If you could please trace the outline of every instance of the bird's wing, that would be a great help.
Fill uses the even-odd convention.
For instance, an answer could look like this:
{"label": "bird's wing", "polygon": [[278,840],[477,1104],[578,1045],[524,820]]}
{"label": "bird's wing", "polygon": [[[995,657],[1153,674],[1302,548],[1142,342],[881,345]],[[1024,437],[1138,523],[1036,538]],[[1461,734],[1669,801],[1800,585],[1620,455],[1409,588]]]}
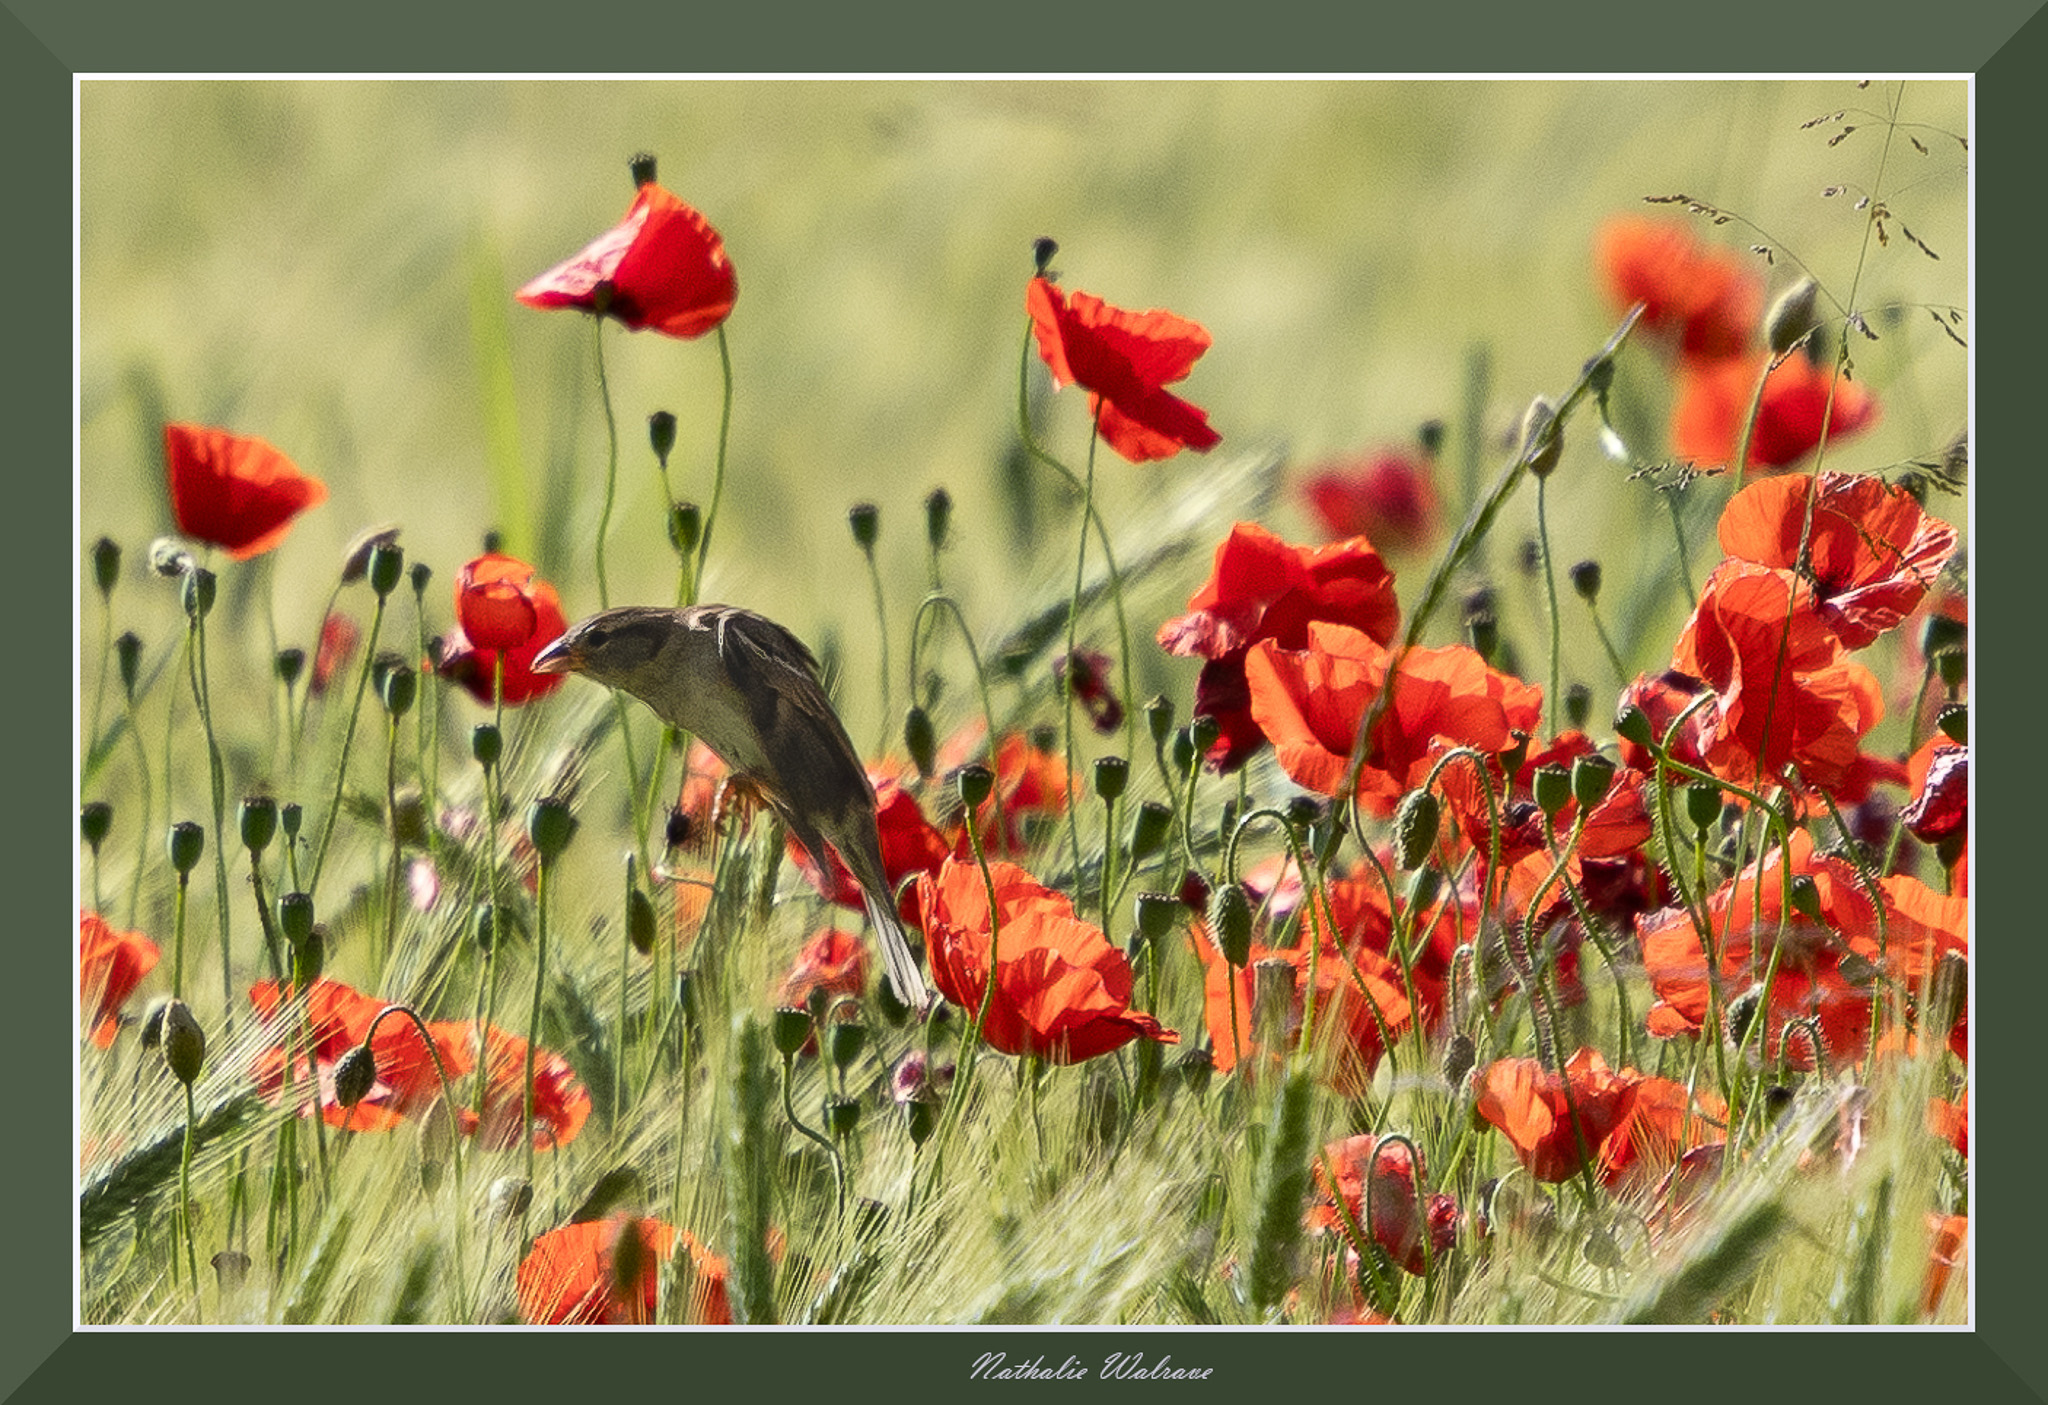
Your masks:
{"label": "bird's wing", "polygon": [[798,639],[780,626],[752,612],[728,608],[717,618],[716,627],[720,661],[748,701],[751,719],[778,784],[802,810],[823,816],[841,807],[831,802],[862,804],[872,813],[873,791],[857,753],[817,678],[815,659]]}

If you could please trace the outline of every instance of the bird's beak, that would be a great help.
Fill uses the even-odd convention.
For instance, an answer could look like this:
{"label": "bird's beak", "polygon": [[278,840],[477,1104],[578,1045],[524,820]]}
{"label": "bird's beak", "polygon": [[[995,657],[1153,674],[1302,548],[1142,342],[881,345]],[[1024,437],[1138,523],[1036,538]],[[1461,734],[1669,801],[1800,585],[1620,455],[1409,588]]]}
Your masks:
{"label": "bird's beak", "polygon": [[580,667],[579,653],[570,636],[563,635],[537,654],[528,667],[535,674],[561,674],[579,671]]}

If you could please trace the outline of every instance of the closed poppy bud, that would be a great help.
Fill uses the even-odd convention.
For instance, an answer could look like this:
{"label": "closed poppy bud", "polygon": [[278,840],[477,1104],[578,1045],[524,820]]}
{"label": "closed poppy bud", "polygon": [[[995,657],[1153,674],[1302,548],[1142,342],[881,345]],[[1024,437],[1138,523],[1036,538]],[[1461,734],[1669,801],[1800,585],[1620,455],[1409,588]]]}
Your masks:
{"label": "closed poppy bud", "polygon": [[1174,732],[1170,748],[1169,760],[1175,773],[1184,773],[1188,771],[1200,754],[1195,745],[1189,728],[1183,726]]}
{"label": "closed poppy bud", "polygon": [[791,1059],[802,1049],[811,1036],[813,1019],[806,1009],[796,1006],[783,1006],[775,1009],[771,1017],[771,1039],[779,1054],[785,1059]]}
{"label": "closed poppy bud", "polygon": [[112,807],[107,801],[88,802],[81,807],[80,829],[83,839],[96,854],[110,831],[113,814]]}
{"label": "closed poppy bud", "polygon": [[496,765],[502,753],[502,733],[495,724],[478,724],[472,731],[471,747],[473,756],[487,771]]}
{"label": "closed poppy bud", "polygon": [[487,1216],[502,1223],[515,1223],[528,1209],[532,1200],[532,1187],[530,1182],[519,1176],[504,1176],[491,1183],[487,1197]]}
{"label": "closed poppy bud", "polygon": [[289,944],[295,949],[309,940],[314,923],[314,906],[312,896],[304,892],[291,892],[278,897],[276,905],[278,926]]}
{"label": "closed poppy bud", "polygon": [[1446,1082],[1455,1089],[1476,1064],[1476,1045],[1469,1036],[1461,1033],[1455,1035],[1447,1042],[1443,1059],[1443,1072]]}
{"label": "closed poppy bud", "polygon": [[677,429],[677,419],[673,413],[663,410],[658,410],[650,415],[648,420],[650,445],[660,464],[665,468],[676,441]]}
{"label": "closed poppy bud", "polygon": [[275,670],[277,678],[289,689],[294,686],[303,672],[307,656],[303,649],[293,647],[280,650],[275,658]]}
{"label": "closed poppy bud", "polygon": [[404,552],[393,542],[380,542],[372,546],[368,563],[367,578],[374,593],[381,599],[389,595],[398,585],[404,571]]}
{"label": "closed poppy bud", "polygon": [[868,1043],[869,1030],[866,1025],[855,1021],[837,1021],[829,1025],[828,1046],[829,1055],[834,1065],[843,1072],[858,1059]]}
{"label": "closed poppy bud", "polygon": [[1498,621],[1492,613],[1482,612],[1467,617],[1466,625],[1469,642],[1476,653],[1490,665],[1496,660],[1499,644]]}
{"label": "closed poppy bud", "polygon": [[1815,921],[1822,920],[1817,886],[1810,874],[1796,874],[1790,881],[1790,900],[1795,911]]}
{"label": "closed poppy bud", "polygon": [[875,503],[863,502],[850,507],[848,515],[849,525],[856,544],[864,552],[871,553],[878,539],[879,509]]}
{"label": "closed poppy bud", "polygon": [[1622,707],[1617,714],[1614,727],[1618,736],[1639,746],[1647,747],[1653,745],[1654,737],[1649,719],[1639,706],[1631,703]]}
{"label": "closed poppy bud", "polygon": [[1173,703],[1163,695],[1157,695],[1147,703],[1145,709],[1149,731],[1155,745],[1163,745],[1172,730],[1175,710]]}
{"label": "closed poppy bud", "polygon": [[389,713],[395,718],[404,716],[410,709],[415,699],[417,684],[416,676],[411,668],[399,663],[385,671],[379,683],[380,695]]}
{"label": "closed poppy bud", "polygon": [[167,850],[170,861],[181,878],[190,873],[200,860],[204,852],[205,832],[202,826],[192,821],[179,821],[170,828],[167,838]]}
{"label": "closed poppy bud", "polygon": [[422,597],[433,576],[432,568],[423,562],[416,562],[409,568],[408,577],[416,597]]}
{"label": "closed poppy bud", "polygon": [[1575,563],[1569,570],[1569,575],[1575,590],[1589,603],[1597,601],[1602,582],[1602,570],[1598,562],[1590,559]]}
{"label": "closed poppy bud", "polygon": [[626,910],[626,926],[629,943],[638,954],[645,956],[653,952],[656,935],[656,918],[652,903],[645,893],[635,887],[628,895]]}
{"label": "closed poppy bud", "polygon": [[1156,943],[1170,932],[1183,907],[1177,898],[1171,895],[1147,892],[1136,895],[1135,903],[1136,924],[1139,935],[1146,943]]}
{"label": "closed poppy bud", "polygon": [[274,836],[278,818],[276,801],[270,797],[258,795],[245,798],[239,809],[239,827],[243,843],[252,853],[261,853]]}
{"label": "closed poppy bud", "polygon": [[303,819],[303,808],[298,802],[288,802],[280,809],[280,823],[287,840],[295,842],[299,836]]}
{"label": "closed poppy bud", "polygon": [[1968,707],[1962,704],[1951,704],[1942,708],[1937,717],[1936,727],[1950,740],[1960,745],[1968,745]]}
{"label": "closed poppy bud", "polygon": [[994,786],[995,775],[985,765],[971,764],[961,768],[956,774],[955,779],[959,795],[969,811],[974,811],[987,799]]}
{"label": "closed poppy bud", "polygon": [[1697,829],[1704,829],[1718,820],[1723,810],[1723,799],[1720,787],[1713,782],[1701,780],[1691,783],[1686,790],[1686,807],[1688,817]]}
{"label": "closed poppy bud", "polygon": [[497,911],[494,904],[487,902],[478,903],[472,915],[472,938],[479,950],[487,952],[492,948],[497,924]]}
{"label": "closed poppy bud", "polygon": [[121,548],[111,539],[104,536],[96,541],[92,549],[92,557],[96,585],[103,597],[110,596],[118,581],[121,556]]}
{"label": "closed poppy bud", "polygon": [[1146,801],[1141,805],[1133,822],[1131,849],[1134,860],[1142,860],[1159,852],[1164,845],[1173,821],[1173,811],[1159,801]]}
{"label": "closed poppy bud", "polygon": [[936,741],[934,726],[928,713],[922,707],[913,706],[907,711],[903,733],[906,747],[921,776],[930,776],[934,770]]}
{"label": "closed poppy bud", "polygon": [[528,836],[544,863],[558,858],[568,845],[578,825],[567,804],[557,797],[544,797],[535,801],[529,809],[527,823]]}
{"label": "closed poppy bud", "polygon": [[202,620],[210,613],[216,598],[217,579],[212,572],[202,567],[195,567],[183,575],[180,587],[181,604],[188,618],[195,621]]}
{"label": "closed poppy bud", "polygon": [[1546,477],[1555,468],[1561,456],[1562,436],[1556,426],[1556,410],[1547,398],[1538,395],[1531,403],[1522,420],[1520,436],[1522,463],[1537,477]]}
{"label": "closed poppy bud", "polygon": [[139,674],[139,666],[142,642],[133,632],[125,632],[115,640],[115,649],[119,673],[124,687],[124,695],[132,701]]}
{"label": "closed poppy bud", "polygon": [[1729,1002],[1726,1013],[1726,1021],[1729,1037],[1737,1046],[1743,1043],[1762,999],[1762,987],[1752,986]]}
{"label": "closed poppy bud", "polygon": [[1240,883],[1222,883],[1211,892],[1208,909],[1208,926],[1218,949],[1231,967],[1242,967],[1248,962],[1253,923],[1248,897]]}
{"label": "closed poppy bud", "polygon": [[203,1031],[188,1005],[182,1000],[174,998],[164,1005],[160,1037],[165,1063],[177,1080],[188,1087],[198,1079],[204,1065],[206,1042]]}
{"label": "closed poppy bud", "polygon": [[1129,765],[1125,758],[1114,756],[1106,756],[1097,759],[1094,766],[1095,784],[1097,792],[1106,803],[1113,804],[1125,791],[1128,779]]}
{"label": "closed poppy bud", "polygon": [[1534,771],[1532,790],[1536,804],[1546,817],[1553,820],[1572,796],[1571,773],[1561,765],[1547,764]]}
{"label": "closed poppy bud", "polygon": [[1583,811],[1589,810],[1604,799],[1612,783],[1616,768],[1612,760],[1596,753],[1579,756],[1575,761],[1571,771],[1572,794]]}
{"label": "closed poppy bud", "polygon": [[679,553],[686,555],[693,553],[697,548],[701,537],[702,519],[700,507],[692,502],[678,502],[673,505],[670,513],[669,530],[670,540]]}
{"label": "closed poppy bud", "polygon": [[906,1126],[914,1147],[921,1147],[937,1128],[941,1105],[933,1098],[919,1097],[905,1101],[902,1105],[904,1109]]}
{"label": "closed poppy bud", "polygon": [[1045,275],[1053,257],[1055,257],[1059,247],[1056,241],[1049,237],[1041,236],[1033,240],[1033,255],[1035,271],[1041,276]]}
{"label": "closed poppy bud", "polygon": [[315,924],[308,933],[304,941],[292,949],[293,984],[301,990],[309,988],[320,978],[324,969],[326,930],[323,924]]}
{"label": "closed poppy bud", "polygon": [[1816,316],[1818,285],[1812,277],[1805,277],[1786,290],[1774,303],[1767,314],[1765,324],[1766,341],[1773,353],[1783,355],[1799,344],[1817,325]]}
{"label": "closed poppy bud", "polygon": [[1405,794],[1397,808],[1394,823],[1397,859],[1400,867],[1410,870],[1420,868],[1426,861],[1436,841],[1441,815],[1440,803],[1430,788],[1424,787]]}
{"label": "closed poppy bud", "polygon": [[376,1084],[377,1072],[374,1055],[368,1045],[357,1045],[347,1050],[336,1064],[333,1081],[335,1101],[345,1109],[358,1105]]}
{"label": "closed poppy bud", "polygon": [[924,500],[928,543],[933,551],[944,548],[949,533],[953,507],[953,501],[949,492],[942,486],[933,489]]}
{"label": "closed poppy bud", "polygon": [[1568,723],[1572,729],[1583,731],[1589,718],[1592,696],[1590,689],[1582,684],[1573,684],[1567,688],[1565,696],[1565,710]]}
{"label": "closed poppy bud", "polygon": [[1433,906],[1441,889],[1443,876],[1440,870],[1432,866],[1415,869],[1408,883],[1404,896],[1404,902],[1408,911],[1415,912],[1423,911]]}

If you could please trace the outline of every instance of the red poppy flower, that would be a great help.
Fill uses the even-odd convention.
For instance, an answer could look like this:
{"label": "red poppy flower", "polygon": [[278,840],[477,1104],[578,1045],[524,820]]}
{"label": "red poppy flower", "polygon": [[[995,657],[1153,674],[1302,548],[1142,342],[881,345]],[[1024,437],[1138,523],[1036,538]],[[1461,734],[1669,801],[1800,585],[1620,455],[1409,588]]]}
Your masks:
{"label": "red poppy flower", "polygon": [[865,991],[869,969],[867,948],[858,935],[835,928],[826,928],[817,933],[801,948],[781,986],[777,1004],[784,1006],[804,1007],[814,991],[825,991],[828,995],[858,997]]}
{"label": "red poppy flower", "polygon": [[[1499,808],[1501,862],[1511,865],[1535,853],[1549,853],[1542,813],[1533,800],[1534,774],[1546,765],[1570,768],[1579,758],[1596,754],[1598,750],[1585,734],[1569,729],[1547,746],[1527,753],[1509,785],[1498,762],[1488,763],[1493,801]],[[1651,833],[1651,823],[1643,802],[1644,774],[1626,766],[1616,771],[1606,794],[1588,817],[1572,855],[1579,860],[1620,858],[1636,852]],[[1470,760],[1450,763],[1440,774],[1439,787],[1464,836],[1483,862],[1491,850],[1492,813],[1488,806],[1488,793]],[[1578,803],[1569,797],[1552,822],[1552,829],[1561,848],[1578,822]]]}
{"label": "red poppy flower", "polygon": [[1701,245],[1683,225],[1639,217],[1625,217],[1608,220],[1597,237],[1597,259],[1614,304],[1622,308],[1644,302],[1643,326],[1677,342],[1685,356],[1710,359],[1736,355],[1748,345],[1756,330],[1763,300],[1760,279],[1731,252]]}
{"label": "red poppy flower", "polygon": [[1636,1096],[1637,1080],[1613,1073],[1596,1050],[1581,1047],[1561,1074],[1546,1071],[1536,1058],[1506,1058],[1495,1061],[1478,1077],[1477,1113],[1507,1136],[1523,1166],[1536,1181],[1555,1183],[1574,1177],[1628,1116]]}
{"label": "red poppy flower", "polygon": [[1336,1201],[1341,1194],[1351,1224],[1359,1227],[1397,1265],[1412,1276],[1425,1274],[1430,1258],[1448,1252],[1456,1243],[1457,1207],[1453,1197],[1439,1192],[1418,1197],[1419,1161],[1405,1141],[1366,1133],[1329,1144],[1314,1166],[1318,1198],[1310,1208],[1306,1222],[1309,1229],[1345,1233],[1345,1219],[1337,1212]]}
{"label": "red poppy flower", "polygon": [[96,913],[81,910],[79,920],[80,1017],[90,1028],[90,1035],[97,1048],[110,1048],[119,1026],[119,1010],[161,958],[158,947],[140,932],[119,932]]}
{"label": "red poppy flower", "polygon": [[1387,450],[1353,464],[1329,466],[1312,473],[1302,484],[1301,496],[1330,539],[1366,538],[1376,546],[1399,553],[1413,552],[1437,534],[1439,509],[1429,460],[1414,450]]}
{"label": "red poppy flower", "polygon": [[718,232],[697,211],[651,180],[639,189],[622,223],[597,239],[578,254],[543,273],[517,291],[519,302],[541,309],[573,308],[614,318],[630,330],[652,329],[672,337],[694,338],[717,328],[729,315],[737,296],[736,276]]}
{"label": "red poppy flower", "polygon": [[244,560],[270,550],[281,543],[296,515],[326,500],[327,491],[322,481],[304,474],[281,452],[262,439],[186,423],[168,423],[164,429],[170,495],[177,526],[183,535],[224,548],[234,560]]}
{"label": "red poppy flower", "polygon": [[1162,388],[1186,377],[1212,340],[1199,324],[1162,310],[1127,312],[1081,291],[1069,295],[1041,276],[1030,281],[1025,302],[1041,354],[1057,387],[1078,384],[1090,392],[1090,413],[1098,416],[1099,436],[1129,462],[1140,463],[1172,457],[1185,447],[1204,453],[1220,441],[1204,411]]}
{"label": "red poppy flower", "polygon": [[1726,505],[1719,522],[1719,542],[1730,557],[1768,567],[1792,570],[1800,564],[1802,538],[1806,540],[1815,605],[1848,649],[1861,649],[1901,623],[1918,605],[1957,546],[1956,528],[1924,512],[1911,495],[1873,476],[1822,471],[1809,525],[1807,507],[1813,479],[1803,474],[1749,484]]}
{"label": "red poppy flower", "polygon": [[1938,733],[1909,759],[1907,768],[1912,799],[1898,817],[1908,830],[1925,843],[1934,843],[1965,830],[1968,818],[1969,748]]}
{"label": "red poppy flower", "polygon": [[[1166,1043],[1177,1043],[1179,1036],[1130,1006],[1134,979],[1129,962],[1097,929],[1074,918],[1068,898],[1040,885],[1015,864],[991,863],[996,894],[998,970],[982,1037],[1003,1054],[1030,1054],[1057,1064],[1078,1062],[1117,1050],[1140,1036]],[[991,932],[988,894],[978,864],[948,859],[936,875],[919,875],[917,886],[933,979],[942,994],[972,1017],[980,1008],[987,988]]]}
{"label": "red poppy flower", "polygon": [[[1769,373],[1750,444],[1748,466],[1751,471],[1784,469],[1802,459],[1820,444],[1824,425],[1832,424],[1826,436],[1831,447],[1876,421],[1877,402],[1861,384],[1816,368],[1806,356],[1795,352]],[[1673,413],[1671,444],[1676,456],[1704,466],[1725,465],[1731,459],[1758,377],[1763,374],[1767,354],[1685,366],[1681,371],[1678,397]]]}
{"label": "red poppy flower", "polygon": [[[993,794],[977,811],[977,823],[986,853],[1017,856],[1030,850],[1045,822],[1062,814],[1081,792],[1079,781],[1069,775],[1062,755],[1040,746],[1023,733],[1006,734],[997,749]],[[974,721],[953,734],[940,748],[934,763],[939,771],[949,775],[967,763],[986,764],[985,725]],[[965,860],[972,853],[955,800],[954,819],[941,818],[952,838],[951,853]],[[1002,827],[996,825],[997,799],[1001,801]]]}
{"label": "red poppy flower", "polygon": [[1400,619],[1391,573],[1364,537],[1320,547],[1294,547],[1258,524],[1239,522],[1216,551],[1210,579],[1188,599],[1189,613],[1163,624],[1156,639],[1168,653],[1207,659],[1198,679],[1193,715],[1213,717],[1222,730],[1207,759],[1211,768],[1223,773],[1239,769],[1266,741],[1251,714],[1243,660],[1251,644],[1270,637],[1289,649],[1305,646],[1309,621],[1322,620],[1351,625],[1381,644],[1391,641]]}
{"label": "red poppy flower", "polygon": [[680,1243],[692,1260],[690,1303],[684,1320],[698,1324],[730,1325],[732,1321],[727,1284],[729,1267],[687,1232],[655,1219],[617,1217],[573,1223],[539,1236],[516,1272],[521,1318],[530,1325],[649,1325],[655,1318],[662,1267]]}
{"label": "red poppy flower", "polygon": [[1932,1317],[1940,1307],[1947,1290],[1951,1273],[1967,1261],[1969,1220],[1966,1215],[1940,1215],[1929,1213],[1926,1217],[1927,1230],[1931,1240],[1921,1302],[1922,1316]]}
{"label": "red poppy flower", "polygon": [[503,658],[503,702],[514,707],[548,694],[561,685],[567,674],[534,674],[530,665],[538,653],[566,631],[567,623],[555,588],[514,557],[492,554],[469,561],[458,576],[456,592],[457,627],[444,639],[436,671],[468,690],[481,703],[492,705],[497,660]]}
{"label": "red poppy flower", "polygon": [[[918,913],[915,891],[904,886],[904,880],[914,874],[936,872],[939,865],[955,848],[925,817],[915,796],[892,771],[869,768],[877,799],[876,818],[884,875],[892,891],[900,891],[898,910],[906,924],[916,924]],[[829,853],[830,871],[824,870],[792,835],[787,840],[787,854],[803,875],[827,902],[856,911],[864,910],[864,899],[859,885],[836,852]]]}
{"label": "red poppy flower", "polygon": [[[1305,990],[1313,963],[1316,995],[1316,1036],[1323,1076],[1333,1087],[1351,1097],[1367,1089],[1390,1040],[1400,1039],[1414,1018],[1398,966],[1362,942],[1342,951],[1312,922],[1317,942],[1279,950],[1253,943],[1245,966],[1232,969],[1198,923],[1194,940],[1205,965],[1205,1019],[1217,1072],[1228,1074],[1243,1064],[1247,1070],[1273,1065],[1299,1044],[1306,1015]],[[1256,1004],[1258,966],[1273,959],[1293,967],[1291,1004],[1284,1017],[1281,1048],[1270,1047],[1258,1037]]]}
{"label": "red poppy flower", "polygon": [[1720,1098],[1706,1089],[1690,1094],[1684,1084],[1625,1068],[1618,1077],[1635,1083],[1635,1096],[1627,1114],[1599,1146],[1600,1177],[1604,1185],[1646,1187],[1670,1173],[1688,1151],[1726,1140],[1727,1108]]}
{"label": "red poppy flower", "polygon": [[308,688],[315,695],[324,694],[337,672],[344,668],[360,643],[361,632],[352,619],[338,612],[331,612],[323,622]]}
{"label": "red poppy flower", "polygon": [[1952,1103],[1942,1099],[1931,1099],[1927,1109],[1926,1120],[1930,1133],[1950,1143],[1959,1155],[1968,1156],[1969,1106],[1969,1094],[1966,1086],[1958,1103]]}

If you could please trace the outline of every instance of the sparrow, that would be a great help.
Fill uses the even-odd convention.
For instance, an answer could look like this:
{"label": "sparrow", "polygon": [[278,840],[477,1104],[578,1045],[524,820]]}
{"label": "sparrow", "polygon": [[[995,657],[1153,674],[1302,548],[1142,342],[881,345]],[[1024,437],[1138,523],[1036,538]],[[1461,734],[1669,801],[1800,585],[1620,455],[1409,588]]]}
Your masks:
{"label": "sparrow", "polygon": [[820,685],[816,659],[792,633],[760,614],[729,605],[707,604],[678,609],[632,606],[611,609],[580,620],[534,658],[530,668],[540,674],[574,673],[634,695],[669,725],[702,739],[742,784],[769,803],[821,871],[831,871],[827,845],[838,854],[861,888],[868,916],[878,932],[885,970],[898,998],[915,1011],[927,1008],[933,998],[901,925],[881,860],[874,789],[851,741]]}

